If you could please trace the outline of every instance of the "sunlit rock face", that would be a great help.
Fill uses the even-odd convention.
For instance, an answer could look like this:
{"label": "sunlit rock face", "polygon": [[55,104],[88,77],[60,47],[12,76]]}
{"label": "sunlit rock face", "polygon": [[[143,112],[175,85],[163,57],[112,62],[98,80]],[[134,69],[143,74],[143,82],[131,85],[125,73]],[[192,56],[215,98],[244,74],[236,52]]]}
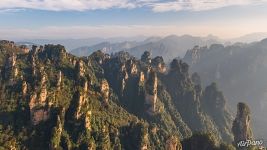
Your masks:
{"label": "sunlit rock face", "polygon": [[80,118],[82,114],[82,107],[85,106],[86,99],[86,95],[82,92],[79,92],[78,95],[78,101],[77,108],[75,114],[75,116],[74,116],[76,120],[80,119]]}
{"label": "sunlit rock face", "polygon": [[46,87],[47,81],[47,76],[44,72],[41,76],[41,90],[39,96],[39,102],[43,105],[45,105],[47,97],[47,91]]}
{"label": "sunlit rock face", "polygon": [[33,52],[33,50],[31,50],[31,52],[29,56],[28,57],[29,61],[31,64],[31,73],[33,77],[35,77],[37,72],[36,66],[37,64],[36,58],[37,59]]}
{"label": "sunlit rock face", "polygon": [[126,85],[126,83],[129,77],[126,66],[127,65],[123,64],[120,69],[119,73],[118,74],[118,80],[122,80],[120,82],[120,90],[122,96]]}
{"label": "sunlit rock face", "polygon": [[47,89],[46,88],[42,88],[39,96],[39,101],[41,104],[45,104],[46,103],[47,93]]}
{"label": "sunlit rock face", "polygon": [[30,96],[29,109],[30,107],[31,121],[33,125],[35,125],[39,124],[41,121],[45,121],[49,119],[49,110],[43,107],[43,105],[38,98],[36,93],[34,93]]}
{"label": "sunlit rock face", "polygon": [[31,95],[29,104],[31,116],[31,120],[33,125],[37,125],[38,124],[42,121],[45,121],[49,119],[49,108],[45,108],[44,105],[46,104],[43,104],[40,100],[41,98],[40,97],[38,98],[36,93],[33,93],[35,94]]}
{"label": "sunlit rock face", "polygon": [[12,81],[17,77],[18,73],[18,68],[16,66],[17,58],[16,54],[12,53],[7,59],[5,63],[4,72],[4,78],[10,81]]}
{"label": "sunlit rock face", "polygon": [[26,46],[24,45],[22,45],[19,47],[22,52],[25,53],[29,53],[30,49]]}
{"label": "sunlit rock face", "polygon": [[27,93],[27,88],[28,86],[26,81],[23,81],[22,86],[22,93],[23,97],[25,97]]}
{"label": "sunlit rock face", "polygon": [[145,79],[144,71],[143,73],[141,70],[139,77],[139,85],[144,85]]}
{"label": "sunlit rock face", "polygon": [[182,150],[182,145],[177,137],[174,136],[170,136],[167,140],[165,146],[165,150]]}
{"label": "sunlit rock face", "polygon": [[[48,79],[47,75],[44,70],[44,68],[40,68],[40,81],[37,80],[38,83],[39,81],[39,86],[35,85],[34,90],[34,91],[30,96],[29,105],[31,116],[31,120],[33,125],[36,125],[40,123],[41,121],[45,121],[49,119],[50,112],[50,108],[48,107],[46,107],[48,103],[47,97],[48,97],[47,85]],[[22,91],[25,95],[27,91],[27,84],[25,81],[23,84]],[[37,90],[38,89],[40,90]]]}
{"label": "sunlit rock face", "polygon": [[76,72],[77,74],[76,75],[77,79],[78,79],[84,76],[85,71],[84,64],[82,60],[78,61],[77,60],[75,67]]}
{"label": "sunlit rock face", "polygon": [[235,120],[234,120],[232,129],[234,136],[234,144],[236,144],[240,142],[241,141],[252,140],[253,138],[252,128],[251,123],[251,113],[249,107],[244,103],[238,103],[237,108],[237,114]]}
{"label": "sunlit rock face", "polygon": [[107,104],[108,104],[109,98],[109,85],[107,81],[107,79],[106,81],[105,79],[101,81],[101,85],[100,89],[103,100],[104,103]]}
{"label": "sunlit rock face", "polygon": [[135,61],[134,63],[131,59],[129,62],[130,72],[131,75],[136,75],[138,73],[138,69],[136,63],[135,65]]}
{"label": "sunlit rock face", "polygon": [[57,87],[59,90],[62,82],[62,76],[63,76],[61,71],[60,70],[57,76]]}
{"label": "sunlit rock face", "polygon": [[158,82],[157,75],[153,70],[152,73],[151,71],[148,77],[148,80],[146,82],[145,99],[145,105],[147,106],[147,110],[145,111],[149,112],[147,113],[151,115],[155,113],[156,113],[156,109],[157,95],[157,87],[158,83],[156,82]]}
{"label": "sunlit rock face", "polygon": [[91,129],[91,121],[92,111],[88,111],[85,116],[84,125],[86,129],[90,131]]}

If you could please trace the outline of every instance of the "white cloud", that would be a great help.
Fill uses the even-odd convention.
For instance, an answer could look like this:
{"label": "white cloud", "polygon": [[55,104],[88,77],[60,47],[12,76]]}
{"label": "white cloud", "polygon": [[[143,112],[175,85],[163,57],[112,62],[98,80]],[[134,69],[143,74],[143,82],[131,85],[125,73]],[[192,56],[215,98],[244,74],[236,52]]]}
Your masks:
{"label": "white cloud", "polygon": [[156,12],[176,11],[186,10],[193,11],[197,11],[210,10],[224,7],[231,6],[238,6],[251,5],[260,4],[266,2],[267,2],[267,0],[174,0],[172,1],[166,2],[152,3],[151,6],[153,11]]}
{"label": "white cloud", "polygon": [[136,5],[128,0],[1,0],[0,3],[0,9],[14,9],[18,8],[33,9],[46,10],[57,11],[72,10],[76,11],[93,10],[99,9],[120,8],[134,8],[135,6]]}
{"label": "white cloud", "polygon": [[40,10],[61,11],[69,10],[76,11],[96,10],[100,9],[123,8],[130,9],[140,7],[146,7],[151,8],[155,12],[178,11],[184,10],[197,11],[207,10],[236,5],[248,5],[257,3],[267,2],[267,0],[167,0],[169,1],[163,0],[0,0],[0,10],[23,9],[36,9]]}

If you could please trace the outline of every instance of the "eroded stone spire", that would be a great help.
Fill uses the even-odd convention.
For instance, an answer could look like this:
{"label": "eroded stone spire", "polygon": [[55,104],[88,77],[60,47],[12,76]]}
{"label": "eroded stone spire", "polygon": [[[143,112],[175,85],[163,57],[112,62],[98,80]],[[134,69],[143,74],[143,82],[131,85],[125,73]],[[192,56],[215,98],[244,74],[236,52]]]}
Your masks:
{"label": "eroded stone spire", "polygon": [[249,107],[244,103],[238,103],[237,108],[237,114],[235,120],[234,120],[232,129],[234,136],[234,143],[238,148],[237,143],[239,143],[241,141],[253,140],[253,136],[251,124],[251,113]]}

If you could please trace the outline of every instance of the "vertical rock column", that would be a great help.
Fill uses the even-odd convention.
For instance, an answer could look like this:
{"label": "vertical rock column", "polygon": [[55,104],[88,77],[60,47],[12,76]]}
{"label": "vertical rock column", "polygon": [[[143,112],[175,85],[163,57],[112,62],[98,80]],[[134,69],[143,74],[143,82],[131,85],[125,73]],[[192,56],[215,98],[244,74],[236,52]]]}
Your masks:
{"label": "vertical rock column", "polygon": [[[234,120],[232,129],[234,136],[234,144],[238,147],[236,148],[243,149],[239,147],[236,145],[241,141],[252,140],[253,138],[252,128],[251,125],[251,115],[249,107],[244,103],[238,103],[237,108],[237,114],[235,120]],[[244,148],[246,148],[245,146]]]}
{"label": "vertical rock column", "polygon": [[182,150],[182,145],[179,140],[176,136],[171,136],[167,139],[166,143],[165,148],[165,150]]}
{"label": "vertical rock column", "polygon": [[149,115],[153,115],[156,111],[157,94],[157,74],[153,71],[152,70],[149,74],[148,79],[146,82],[145,89],[145,100],[146,110]]}
{"label": "vertical rock column", "polygon": [[16,58],[17,58],[15,54],[11,54],[13,55],[9,56],[5,63],[4,74],[5,79],[6,79],[12,82],[14,79],[15,78],[16,78],[18,74],[18,70],[16,66]]}
{"label": "vertical rock column", "polygon": [[107,81],[107,79],[106,81],[105,79],[101,81],[101,85],[100,90],[101,90],[101,94],[104,104],[108,104],[109,98],[109,85]]}

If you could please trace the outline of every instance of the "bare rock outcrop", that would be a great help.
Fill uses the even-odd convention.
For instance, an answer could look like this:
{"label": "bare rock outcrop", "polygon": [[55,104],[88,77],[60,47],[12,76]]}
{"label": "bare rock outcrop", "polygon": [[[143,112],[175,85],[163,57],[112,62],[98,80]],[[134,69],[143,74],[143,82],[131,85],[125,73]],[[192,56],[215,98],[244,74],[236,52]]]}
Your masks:
{"label": "bare rock outcrop", "polygon": [[[50,108],[48,107],[46,107],[48,102],[47,99],[48,95],[47,86],[47,81],[48,79],[46,73],[44,72],[44,68],[41,68],[40,71],[41,77],[40,86],[40,91],[35,91],[31,94],[29,102],[29,106],[31,115],[31,120],[33,125],[37,125],[38,124],[42,121],[45,121],[49,119],[50,112]],[[34,88],[37,89],[37,87]]]}
{"label": "bare rock outcrop", "polygon": [[129,59],[126,64],[127,64],[128,71],[130,75],[137,75],[138,73],[138,69],[137,65],[136,60],[133,59]]}
{"label": "bare rock outcrop", "polygon": [[80,60],[76,62],[75,69],[77,74],[77,78],[83,77],[85,73],[84,62],[81,60]]}
{"label": "bare rock outcrop", "polygon": [[120,90],[122,96],[126,85],[126,83],[129,77],[126,67],[126,66],[127,65],[123,64],[120,69],[119,73],[118,74],[118,80],[121,80],[119,81],[120,83]]}
{"label": "bare rock outcrop", "polygon": [[75,119],[78,119],[76,120],[80,119],[80,118],[82,115],[82,108],[84,105],[86,101],[86,97],[84,93],[83,92],[79,92],[78,95],[78,103],[77,108],[75,114]]}
{"label": "bare rock outcrop", "polygon": [[45,104],[39,99],[41,99],[39,95],[39,98],[36,92],[34,92],[30,97],[29,105],[31,117],[31,121],[33,125],[37,125],[38,124],[42,121],[45,121],[49,119],[49,108],[45,108],[44,106]]}
{"label": "bare rock outcrop", "polygon": [[152,60],[152,65],[155,69],[156,71],[161,73],[165,73],[167,69],[166,70],[166,66],[164,62],[163,57],[159,56],[158,56],[153,59]]}
{"label": "bare rock outcrop", "polygon": [[109,85],[107,80],[105,79],[104,78],[101,82],[101,83],[100,87],[101,85],[100,90],[103,100],[103,102],[106,104],[108,104],[109,98]]}
{"label": "bare rock outcrop", "polygon": [[23,81],[22,86],[22,96],[25,97],[27,93],[27,90],[28,86],[26,81]]}
{"label": "bare rock outcrop", "polygon": [[189,65],[196,64],[199,60],[201,56],[201,52],[205,50],[206,48],[207,50],[207,47],[203,47],[195,46],[194,48],[187,51],[184,58],[184,61],[188,63]]}
{"label": "bare rock outcrop", "polygon": [[85,119],[84,124],[85,128],[90,131],[91,129],[91,121],[92,111],[87,111],[86,116],[85,114]]}
{"label": "bare rock outcrop", "polygon": [[144,71],[143,73],[141,70],[139,77],[139,85],[144,85],[145,79]]}
{"label": "bare rock outcrop", "polygon": [[141,61],[145,63],[150,64],[151,62],[151,53],[147,51],[146,51],[142,54],[141,59]]}
{"label": "bare rock outcrop", "polygon": [[57,88],[60,89],[62,81],[62,76],[63,76],[61,71],[60,70],[57,76]]}
{"label": "bare rock outcrop", "polygon": [[251,113],[249,107],[244,103],[238,103],[237,108],[237,114],[235,119],[233,123],[232,129],[234,136],[234,144],[236,144],[240,142],[241,141],[252,140],[253,138],[252,128],[251,123]]}
{"label": "bare rock outcrop", "polygon": [[15,80],[13,79],[16,78],[18,74],[18,70],[16,66],[16,61],[17,57],[14,53],[8,57],[5,63],[4,71],[4,75],[5,79],[7,79],[11,81]]}
{"label": "bare rock outcrop", "polygon": [[182,150],[182,144],[181,144],[179,139],[175,136],[170,136],[167,140],[165,146],[165,150]]}
{"label": "bare rock outcrop", "polygon": [[30,49],[25,45],[22,45],[19,47],[22,52],[25,53],[29,53]]}
{"label": "bare rock outcrop", "polygon": [[41,86],[40,84],[41,89],[39,95],[39,102],[41,105],[45,105],[47,97],[48,92],[47,91],[46,87],[47,81],[47,75],[44,73],[40,73],[42,74],[41,77]]}
{"label": "bare rock outcrop", "polygon": [[156,111],[157,94],[157,83],[158,85],[157,81],[158,81],[156,72],[152,71],[151,71],[148,77],[148,80],[146,81],[145,94],[145,104],[147,113],[151,115],[155,113]]}
{"label": "bare rock outcrop", "polygon": [[136,75],[138,72],[137,65],[134,63],[132,63],[130,67],[130,71],[131,75]]}

